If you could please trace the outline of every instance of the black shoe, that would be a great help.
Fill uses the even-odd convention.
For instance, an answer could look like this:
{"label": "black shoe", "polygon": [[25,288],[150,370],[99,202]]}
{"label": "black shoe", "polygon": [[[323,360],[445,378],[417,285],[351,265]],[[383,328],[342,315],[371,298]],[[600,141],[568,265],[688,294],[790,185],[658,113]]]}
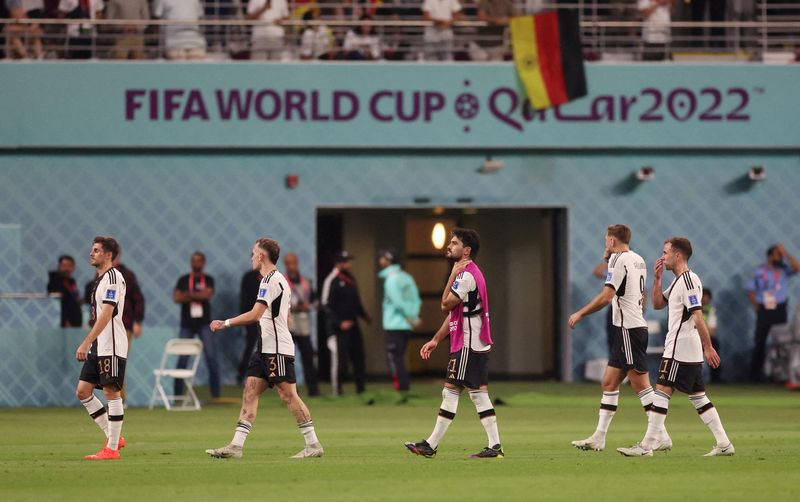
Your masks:
{"label": "black shoe", "polygon": [[500,444],[497,444],[492,447],[487,447],[477,453],[470,456],[470,458],[504,458],[504,453]]}
{"label": "black shoe", "polygon": [[423,440],[417,443],[405,442],[405,447],[411,452],[417,455],[422,456],[427,458],[431,458],[435,456],[437,452],[436,448],[432,448],[426,440]]}

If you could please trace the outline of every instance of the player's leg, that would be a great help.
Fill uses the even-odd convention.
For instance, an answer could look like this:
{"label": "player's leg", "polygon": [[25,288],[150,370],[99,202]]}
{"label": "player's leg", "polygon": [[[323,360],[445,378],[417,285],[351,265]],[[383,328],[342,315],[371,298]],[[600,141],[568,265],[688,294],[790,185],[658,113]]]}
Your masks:
{"label": "player's leg", "polygon": [[104,396],[108,404],[108,439],[107,448],[114,450],[119,450],[120,440],[124,417],[124,408],[120,388],[113,384],[103,386],[103,390]]}
{"label": "player's leg", "polygon": [[504,458],[504,453],[501,445],[497,423],[497,419],[495,411],[488,393],[488,385],[482,385],[476,389],[468,389],[470,398],[475,406],[477,413],[487,435],[488,443],[487,447],[480,452],[471,456],[471,458]]}
{"label": "player's leg", "polygon": [[619,394],[619,388],[625,377],[625,370],[611,365],[614,361],[610,360],[603,377],[601,386],[602,390],[602,394],[598,416],[598,422],[595,432],[589,437],[585,439],[573,441],[572,445],[580,449],[602,451],[605,446],[605,441],[607,432],[618,406]]}
{"label": "player's leg", "polygon": [[616,450],[626,456],[652,456],[653,451],[658,445],[665,429],[665,422],[668,411],[670,399],[678,382],[678,371],[681,364],[669,359],[662,359],[657,386],[653,398],[651,410],[649,414],[646,434],[641,442],[629,448],[620,448]]}
{"label": "player's leg", "polygon": [[[230,444],[220,448],[205,450],[210,456],[217,458],[241,458],[244,444],[256,419],[260,395],[269,387],[266,378],[266,371],[262,372],[259,362],[261,354],[254,354],[251,360],[251,364],[245,384],[242,397],[242,404],[238,421]],[[253,376],[256,372],[260,376]]]}
{"label": "player's leg", "polygon": [[[406,448],[414,454],[430,458],[436,455],[438,446],[455,417],[457,411],[459,398],[463,389],[461,386],[446,381],[442,393],[443,399],[439,410],[434,428],[432,432],[428,438],[416,443],[410,442],[405,443]],[[454,360],[451,353],[451,365],[455,364]]]}
{"label": "player's leg", "polygon": [[[76,387],[76,395],[90,416],[102,431],[107,439],[108,435],[108,417],[106,409],[100,400],[95,395],[93,391],[96,384],[80,379]],[[89,364],[88,360],[85,364]],[[84,371],[81,375],[84,376]]]}
{"label": "player's leg", "polygon": [[[628,376],[632,389],[636,391],[648,419],[648,425],[649,425],[655,393],[649,378],[649,373],[641,371],[637,369],[632,369],[628,371]],[[671,449],[672,445],[672,440],[664,427],[659,434],[657,442],[654,446],[654,450],[659,451],[666,451]]]}
{"label": "player's leg", "polygon": [[[705,384],[703,378],[702,366],[698,365],[692,368],[687,368],[686,373],[694,372],[693,377],[686,377],[690,402],[693,404],[700,418],[703,422],[710,430],[715,437],[716,443],[710,452],[704,456],[729,456],[734,455],[735,451],[734,447],[727,435],[723,426],[717,410],[705,393]],[[693,382],[689,383],[690,378]]]}
{"label": "player's leg", "polygon": [[[303,401],[297,393],[296,384],[290,381],[280,381],[276,386],[279,396],[292,414],[305,441],[305,448],[291,458],[302,458],[319,457],[323,456],[324,451],[316,435],[314,425],[309,410]],[[289,359],[284,361],[289,364]]]}

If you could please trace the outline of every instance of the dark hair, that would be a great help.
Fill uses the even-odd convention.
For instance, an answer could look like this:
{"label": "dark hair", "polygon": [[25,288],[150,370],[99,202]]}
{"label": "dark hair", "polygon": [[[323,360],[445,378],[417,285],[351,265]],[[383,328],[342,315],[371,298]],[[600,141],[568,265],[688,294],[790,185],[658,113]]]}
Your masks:
{"label": "dark hair", "polygon": [[75,260],[74,259],[71,255],[65,255],[67,254],[59,256],[58,261],[59,265],[62,261],[66,260],[71,262],[74,264],[75,264]]}
{"label": "dark hair", "polygon": [[463,243],[464,247],[471,247],[470,257],[475,258],[478,254],[480,247],[480,238],[478,233],[473,229],[456,227],[452,230],[451,235],[459,239]]}
{"label": "dark hair", "polygon": [[116,258],[119,253],[120,247],[117,241],[113,237],[109,236],[96,236],[93,241],[93,243],[100,244],[104,251],[112,253],[112,260]]}
{"label": "dark hair", "polygon": [[665,243],[670,243],[672,248],[677,251],[681,252],[685,257],[687,261],[691,258],[692,254],[692,246],[690,242],[687,238],[683,237],[673,237],[665,241]]}
{"label": "dark hair", "polygon": [[256,241],[256,245],[268,254],[270,260],[273,264],[277,264],[280,254],[280,247],[276,241],[272,239],[266,238],[261,238]]}
{"label": "dark hair", "polygon": [[[365,35],[364,30],[364,26],[362,25],[358,25],[353,29],[354,33],[358,34],[359,35]],[[362,14],[359,18],[360,21],[368,20],[372,20],[372,17],[368,14],[364,13],[366,14]]]}
{"label": "dark hair", "polygon": [[703,293],[708,295],[709,299],[713,299],[713,294],[712,290],[708,288],[704,288],[703,291]]}
{"label": "dark hair", "polygon": [[191,256],[194,257],[194,256],[198,256],[202,258],[203,262],[206,262],[206,257],[204,253],[200,251],[194,251]]}
{"label": "dark hair", "polygon": [[608,235],[617,239],[625,244],[629,244],[631,239],[632,235],[630,228],[625,225],[621,224],[615,224],[617,225],[612,225],[607,228],[607,235]]}
{"label": "dark hair", "polygon": [[768,258],[769,258],[778,247],[778,246],[776,243],[768,248],[766,254]]}

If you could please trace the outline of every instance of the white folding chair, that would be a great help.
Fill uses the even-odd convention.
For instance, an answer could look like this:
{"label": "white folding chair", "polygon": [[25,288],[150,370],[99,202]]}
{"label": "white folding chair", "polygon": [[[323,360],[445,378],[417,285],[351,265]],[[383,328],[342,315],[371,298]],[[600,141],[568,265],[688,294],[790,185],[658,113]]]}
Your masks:
{"label": "white folding chair", "polygon": [[[198,339],[170,339],[166,345],[159,369],[154,369],[155,383],[148,409],[153,409],[157,396],[160,396],[165,408],[170,411],[175,410],[200,410],[201,406],[193,387],[193,382],[198,368],[203,347],[202,341]],[[161,377],[184,380],[186,394],[180,396],[167,394],[162,384]],[[173,367],[168,368],[167,365],[168,361],[174,367],[175,362],[169,361],[171,356],[186,356],[190,358],[188,369],[177,369]],[[180,401],[182,404],[179,408],[171,403]]]}

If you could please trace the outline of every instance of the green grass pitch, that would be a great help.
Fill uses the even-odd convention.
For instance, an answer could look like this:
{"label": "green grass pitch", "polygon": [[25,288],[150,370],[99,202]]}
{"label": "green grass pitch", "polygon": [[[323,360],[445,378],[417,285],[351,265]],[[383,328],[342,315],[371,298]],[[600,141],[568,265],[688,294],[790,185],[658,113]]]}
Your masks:
{"label": "green grass pitch", "polygon": [[238,404],[206,406],[201,412],[174,412],[127,409],[123,433],[129,443],[120,462],[88,462],[81,457],[100,449],[102,436],[83,409],[0,409],[0,500],[13,500],[391,500],[770,500],[800,500],[800,395],[775,387],[712,386],[708,390],[736,447],[736,457],[702,458],[713,445],[713,438],[682,393],[672,398],[667,424],[675,449],[651,458],[623,458],[614,448],[634,444],[643,434],[647,422],[634,392],[623,387],[619,409],[609,432],[606,452],[583,452],[570,447],[570,441],[588,436],[595,428],[600,391],[598,385],[547,383],[501,383],[490,385],[490,394],[506,403],[497,407],[498,421],[506,458],[501,460],[471,460],[466,457],[485,446],[485,435],[469,397],[461,397],[458,414],[434,459],[426,459],[406,453],[402,442],[428,437],[440,402],[440,383],[416,382],[410,403],[398,406],[385,384],[369,387],[376,404],[368,406],[356,397],[306,399],[327,454],[322,459],[288,460],[304,444],[289,414],[269,390],[262,399],[258,417],[241,460],[218,460],[207,457],[203,450],[228,444],[238,415]]}

